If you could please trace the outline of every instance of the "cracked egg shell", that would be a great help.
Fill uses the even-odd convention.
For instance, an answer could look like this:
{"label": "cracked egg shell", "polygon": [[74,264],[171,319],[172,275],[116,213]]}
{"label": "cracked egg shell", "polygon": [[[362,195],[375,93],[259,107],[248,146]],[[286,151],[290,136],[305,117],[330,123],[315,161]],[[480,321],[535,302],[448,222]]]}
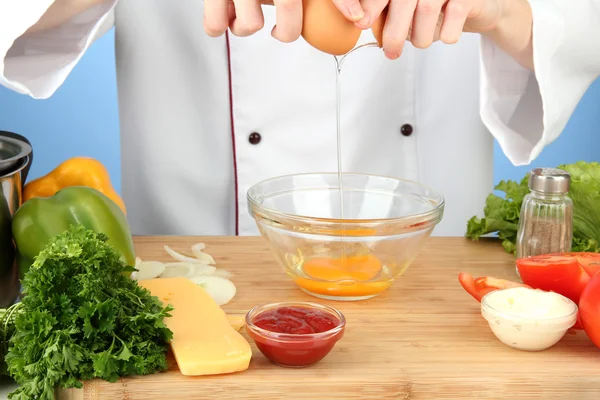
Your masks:
{"label": "cracked egg shell", "polygon": [[361,34],[362,30],[354,25],[354,23],[348,20],[336,7],[331,0],[303,0],[303,21],[302,36],[307,43],[319,50],[332,55],[343,55],[353,49],[357,42]]}
{"label": "cracked egg shell", "polygon": [[371,29],[374,36],[380,48],[383,46],[383,30],[385,22],[385,20],[387,16],[388,7],[386,6],[378,18],[372,25]]}
{"label": "cracked egg shell", "polygon": [[[340,56],[346,54],[355,47],[362,32],[355,24],[347,19],[337,8],[331,0],[303,0],[303,21],[302,36],[306,42],[315,48],[323,52],[333,55]],[[387,14],[387,6],[371,28],[373,34],[379,46],[382,47],[383,28]]]}

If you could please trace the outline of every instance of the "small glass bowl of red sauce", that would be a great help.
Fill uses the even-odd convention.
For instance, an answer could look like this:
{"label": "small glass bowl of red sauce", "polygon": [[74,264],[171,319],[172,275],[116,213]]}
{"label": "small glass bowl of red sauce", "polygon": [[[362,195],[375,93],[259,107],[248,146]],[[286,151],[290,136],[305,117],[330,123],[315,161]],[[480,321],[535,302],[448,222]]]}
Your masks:
{"label": "small glass bowl of red sauce", "polygon": [[274,364],[285,367],[305,367],[316,363],[323,359],[332,349],[337,341],[341,339],[344,333],[346,322],[344,315],[333,307],[309,302],[278,302],[254,307],[246,314],[246,330],[262,354]]}

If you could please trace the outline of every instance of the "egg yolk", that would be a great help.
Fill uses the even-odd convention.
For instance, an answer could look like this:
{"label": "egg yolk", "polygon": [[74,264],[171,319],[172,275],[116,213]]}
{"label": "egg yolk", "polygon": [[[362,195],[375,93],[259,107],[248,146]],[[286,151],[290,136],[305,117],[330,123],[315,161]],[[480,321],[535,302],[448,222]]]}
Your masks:
{"label": "egg yolk", "polygon": [[316,279],[333,281],[346,280],[364,281],[372,279],[380,272],[382,265],[378,258],[372,255],[361,255],[357,256],[345,256],[338,258],[332,258],[324,257],[311,259],[304,263],[303,268],[304,273]]}
{"label": "egg yolk", "polygon": [[297,284],[309,292],[331,296],[354,297],[370,296],[381,292],[390,286],[391,281],[383,281],[365,282],[374,278],[381,272],[382,264],[380,260],[373,255],[366,255],[346,256],[338,258],[321,257],[308,260],[303,264],[303,272],[308,276],[319,281],[301,277],[294,278]]}

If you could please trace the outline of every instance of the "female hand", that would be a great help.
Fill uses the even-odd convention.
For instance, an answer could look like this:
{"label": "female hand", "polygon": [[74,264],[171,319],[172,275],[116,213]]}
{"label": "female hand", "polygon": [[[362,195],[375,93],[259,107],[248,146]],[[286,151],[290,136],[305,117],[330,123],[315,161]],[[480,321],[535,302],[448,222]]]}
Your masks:
{"label": "female hand", "polygon": [[[337,0],[331,0],[343,15],[362,29],[370,28],[383,12],[385,19],[383,34],[383,48],[388,59],[396,59],[401,55],[406,39],[418,48],[427,48],[435,41],[439,40],[448,44],[456,43],[463,32],[485,33],[494,30],[509,8],[519,8],[513,3],[526,3],[526,0]],[[276,24],[272,31],[272,36],[283,42],[293,42],[300,37],[302,30],[302,0],[204,0],[204,24],[206,33],[214,38],[220,36],[229,28],[235,36],[250,36],[264,27],[264,20],[261,5],[274,5],[276,9]]]}
{"label": "female hand", "polygon": [[[263,28],[264,20],[261,5],[274,5],[276,9],[276,25],[272,31],[272,36],[283,42],[293,42],[301,36],[303,15],[302,8],[302,0],[204,0],[204,25],[206,33],[210,36],[215,37],[221,36],[229,28],[235,36],[250,36]],[[355,22],[363,18],[365,14],[358,0],[331,0],[346,18]],[[380,12],[389,0],[380,6]]]}
{"label": "female hand", "polygon": [[299,38],[302,30],[302,0],[204,0],[204,25],[206,33],[210,36],[217,37],[222,35],[229,28],[234,35],[243,37],[252,35],[262,29],[264,25],[264,18],[261,6],[263,4],[276,6],[276,16],[277,24],[272,31],[272,36],[283,42],[293,42]]}
{"label": "female hand", "polygon": [[[365,12],[365,17],[355,23],[362,28],[369,28],[379,17],[383,11],[386,15],[383,33],[383,48],[387,57],[392,60],[398,58],[401,54],[406,40],[410,41],[416,48],[427,48],[437,39],[449,45],[458,42],[462,32],[469,32],[484,33],[493,30],[504,15],[508,2],[504,0],[362,0],[361,4]],[[521,0],[508,0],[518,2]]]}

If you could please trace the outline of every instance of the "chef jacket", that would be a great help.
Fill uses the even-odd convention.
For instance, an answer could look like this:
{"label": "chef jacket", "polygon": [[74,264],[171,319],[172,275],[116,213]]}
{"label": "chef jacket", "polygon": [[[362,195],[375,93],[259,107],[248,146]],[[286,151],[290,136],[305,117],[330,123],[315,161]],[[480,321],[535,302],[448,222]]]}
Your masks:
{"label": "chef jacket", "polygon": [[[206,35],[203,28],[203,2],[196,0],[109,0],[81,14],[57,28],[33,35],[22,36],[45,12],[53,0],[5,0],[0,3],[0,83],[13,90],[37,98],[48,98],[58,89],[95,39],[114,26],[121,144],[122,190],[133,234],[154,235],[257,235],[256,226],[247,209],[246,191],[254,184],[270,177],[300,172],[336,172],[335,65],[333,56],[319,52],[301,39],[285,45],[269,36],[275,21],[274,7],[264,6],[265,29],[247,38],[227,34],[215,39]],[[445,196],[445,215],[433,235],[464,235],[468,218],[482,213],[486,197],[493,189],[493,136],[514,165],[527,165],[560,134],[581,96],[600,72],[600,15],[597,1],[533,0],[535,75],[515,62],[487,39],[467,32],[455,46],[436,43],[424,51],[407,44],[400,60],[388,61],[379,48],[361,48],[347,57],[341,72],[342,171],[392,176],[422,182]],[[375,40],[368,29],[361,38],[361,43]],[[80,140],[85,141],[85,126]]]}

